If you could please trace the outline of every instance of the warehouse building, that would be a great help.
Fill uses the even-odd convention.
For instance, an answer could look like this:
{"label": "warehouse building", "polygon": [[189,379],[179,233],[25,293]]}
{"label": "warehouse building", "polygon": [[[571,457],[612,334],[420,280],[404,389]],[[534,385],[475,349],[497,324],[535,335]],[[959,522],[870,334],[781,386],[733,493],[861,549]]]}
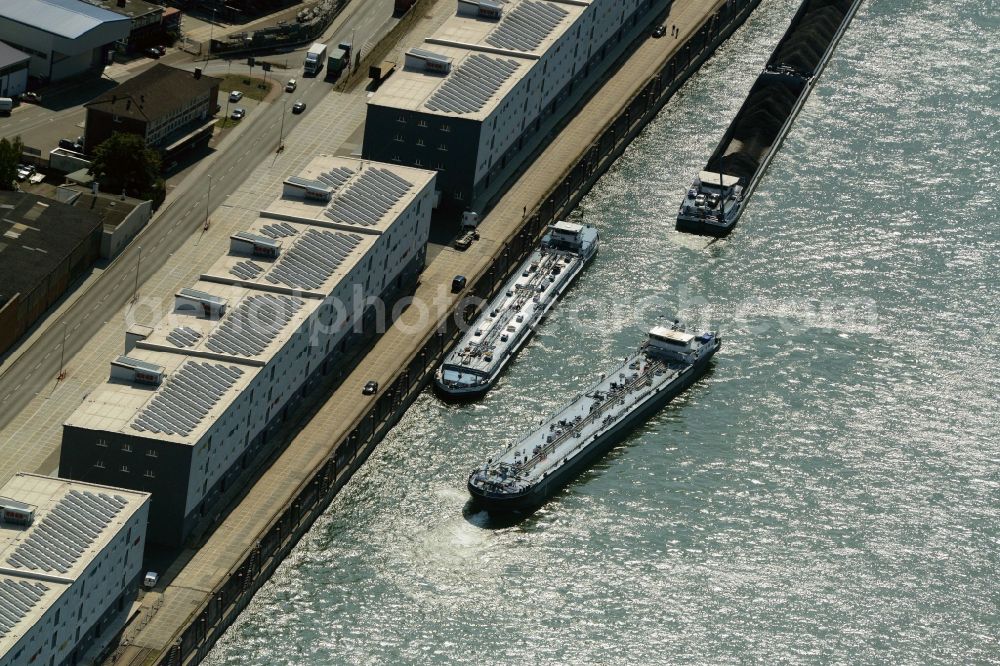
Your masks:
{"label": "warehouse building", "polygon": [[138,489],[152,493],[149,539],[176,545],[215,507],[220,496],[264,448],[269,430],[282,420],[318,377],[331,371],[367,328],[362,325],[374,299],[387,298],[414,283],[424,264],[434,192],[434,173],[405,167],[368,163],[352,158],[321,157],[283,184],[283,192],[249,228],[231,236],[229,252],[206,271],[196,283],[175,293],[172,310],[156,326],[127,334],[125,354],[112,361],[109,381],[90,393],[64,426],[59,469],[65,477]]}
{"label": "warehouse building", "polygon": [[406,53],[403,69],[389,78],[369,100],[363,147],[363,157],[438,170],[438,184],[446,204],[480,209],[539,146],[552,123],[573,109],[573,95],[592,83],[613,61],[608,50],[636,34],[652,17],[654,0],[512,0],[502,3],[491,0],[457,0],[457,12],[419,47]]}
{"label": "warehouse building", "polygon": [[119,40],[127,39],[130,31],[130,18],[78,0],[0,0],[0,40],[30,55],[29,75],[44,81],[60,81],[89,71],[99,75],[108,61],[109,54]]}
{"label": "warehouse building", "polygon": [[141,573],[149,499],[149,494],[31,474],[19,473],[0,488],[0,666],[35,664],[48,666],[77,664],[82,654],[127,612]]}
{"label": "warehouse building", "polygon": [[75,281],[89,271],[100,256],[103,226],[100,216],[90,211],[33,194],[0,191],[0,304],[0,354],[17,341]]}

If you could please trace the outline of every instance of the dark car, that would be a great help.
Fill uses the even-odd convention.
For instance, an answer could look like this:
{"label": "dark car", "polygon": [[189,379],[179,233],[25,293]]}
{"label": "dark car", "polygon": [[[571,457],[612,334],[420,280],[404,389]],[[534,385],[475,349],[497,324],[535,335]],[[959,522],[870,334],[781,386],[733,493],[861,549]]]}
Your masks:
{"label": "dark car", "polygon": [[378,390],[379,385],[377,381],[371,380],[365,384],[362,390],[362,395],[374,395]]}
{"label": "dark car", "polygon": [[37,103],[41,103],[41,97],[38,93],[34,92],[26,92],[21,94],[21,100],[25,102]]}
{"label": "dark car", "polygon": [[299,114],[303,112],[306,108],[306,103],[302,101],[298,101],[293,104],[292,109],[292,113]]}
{"label": "dark car", "polygon": [[246,114],[246,110],[241,107],[236,107],[231,113],[231,118],[234,120],[240,120],[244,118]]}
{"label": "dark car", "polygon": [[652,37],[657,38],[661,38],[666,35],[666,30],[664,25],[660,25],[652,32]]}
{"label": "dark car", "polygon": [[154,47],[150,47],[143,50],[143,54],[151,58],[156,59],[160,58],[162,54]]}
{"label": "dark car", "polygon": [[452,283],[451,288],[452,293],[457,293],[462,291],[466,286],[467,281],[465,276],[461,275],[456,275],[453,279]]}
{"label": "dark car", "polygon": [[166,47],[161,45],[156,45],[158,46],[154,46],[151,48],[157,52],[159,56],[162,56],[166,54]]}

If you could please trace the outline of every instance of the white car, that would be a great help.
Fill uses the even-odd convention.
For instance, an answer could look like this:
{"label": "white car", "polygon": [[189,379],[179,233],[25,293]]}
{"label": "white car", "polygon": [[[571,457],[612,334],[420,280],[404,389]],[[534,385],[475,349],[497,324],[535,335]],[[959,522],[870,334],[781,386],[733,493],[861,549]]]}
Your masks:
{"label": "white car", "polygon": [[239,102],[243,96],[243,92],[236,90],[230,91],[229,100],[231,102]]}
{"label": "white car", "polygon": [[21,164],[17,165],[16,177],[18,181],[23,181],[31,176],[35,172],[35,168],[32,166]]}
{"label": "white car", "polygon": [[297,86],[297,81],[293,78],[288,81],[285,87],[285,92],[294,92]]}

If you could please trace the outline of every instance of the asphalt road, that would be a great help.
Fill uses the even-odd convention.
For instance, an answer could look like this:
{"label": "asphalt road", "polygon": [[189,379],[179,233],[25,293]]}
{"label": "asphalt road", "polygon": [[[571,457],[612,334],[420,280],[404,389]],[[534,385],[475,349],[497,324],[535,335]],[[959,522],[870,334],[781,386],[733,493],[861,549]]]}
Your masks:
{"label": "asphalt road", "polygon": [[[196,168],[172,191],[164,205],[143,232],[78,297],[57,320],[44,322],[42,332],[29,347],[5,367],[0,375],[0,427],[4,426],[39,392],[53,385],[60,370],[61,345],[66,332],[66,366],[71,367],[71,359],[103,325],[109,313],[117,312],[133,297],[138,262],[140,292],[143,281],[163,266],[173,252],[203,227],[206,209],[213,209],[241,184],[245,174],[250,168],[275,155],[283,115],[285,136],[294,130],[302,116],[291,114],[291,102],[301,100],[313,108],[334,86],[321,78],[304,78],[300,68],[275,72],[279,78],[298,78],[296,93],[284,94],[274,102],[262,104],[233,131],[237,136],[222,149],[205,158],[211,179],[201,177],[202,170]],[[327,38],[328,43],[351,39],[353,34],[361,42],[382,36],[391,28],[392,1],[387,0],[350,3]],[[229,65],[224,62],[214,62],[205,67],[208,74]],[[210,187],[212,201],[205,203]],[[197,63],[189,63],[183,67],[192,69]]]}

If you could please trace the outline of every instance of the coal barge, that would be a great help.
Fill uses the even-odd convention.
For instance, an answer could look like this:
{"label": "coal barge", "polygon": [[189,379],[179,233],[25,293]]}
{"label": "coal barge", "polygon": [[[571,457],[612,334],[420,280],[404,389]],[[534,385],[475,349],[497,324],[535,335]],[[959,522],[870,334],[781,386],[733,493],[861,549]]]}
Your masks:
{"label": "coal barge", "polygon": [[804,0],[749,93],[747,98],[704,168],[693,181],[679,208],[676,224],[678,231],[718,237],[727,235],[735,226],[756,186],[762,177],[857,10],[862,0]]}
{"label": "coal barge", "polygon": [[716,332],[688,333],[677,322],[672,326],[659,326],[651,330],[646,341],[619,365],[517,443],[489,458],[486,463],[472,471],[467,486],[475,504],[491,513],[504,514],[530,511],[583,471],[597,458],[704,374],[712,357],[721,345],[721,338]]}

